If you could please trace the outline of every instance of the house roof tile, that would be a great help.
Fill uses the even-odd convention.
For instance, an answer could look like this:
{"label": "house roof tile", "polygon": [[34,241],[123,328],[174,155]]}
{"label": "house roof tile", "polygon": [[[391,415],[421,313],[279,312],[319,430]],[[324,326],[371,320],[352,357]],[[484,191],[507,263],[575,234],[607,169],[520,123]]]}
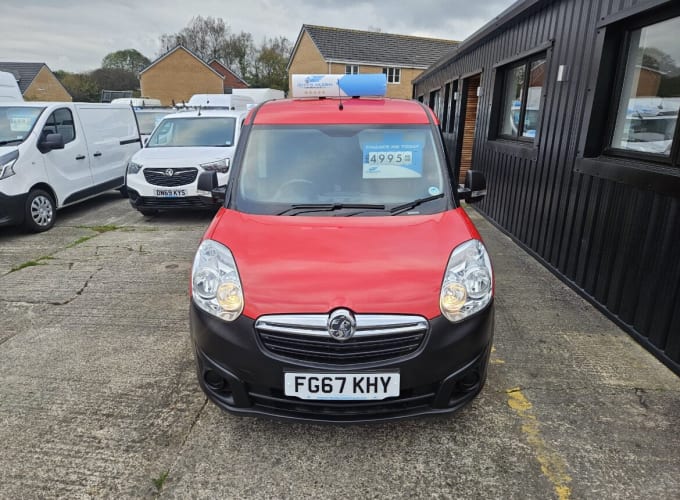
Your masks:
{"label": "house roof tile", "polygon": [[303,25],[302,30],[307,32],[325,60],[329,61],[385,65],[392,65],[404,67],[426,68],[456,47],[458,41],[385,33],[328,27],[312,25]]}
{"label": "house roof tile", "polygon": [[14,74],[17,80],[22,95],[27,89],[45,64],[46,63],[15,62],[0,62],[0,71],[8,72]]}

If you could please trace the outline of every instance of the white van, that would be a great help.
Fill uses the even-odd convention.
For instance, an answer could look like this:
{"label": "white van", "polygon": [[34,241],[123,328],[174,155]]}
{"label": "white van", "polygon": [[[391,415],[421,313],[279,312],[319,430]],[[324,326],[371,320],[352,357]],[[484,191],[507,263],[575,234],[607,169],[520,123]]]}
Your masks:
{"label": "white van", "polygon": [[213,199],[210,192],[199,191],[197,181],[199,174],[205,172],[215,172],[220,186],[226,184],[229,176],[229,170],[247,111],[236,111],[225,109],[203,109],[166,115],[156,127],[142,150],[138,151],[131,159],[127,169],[126,186],[131,205],[145,216],[156,215],[159,210],[178,210],[197,209],[202,210],[218,208],[220,204]]}
{"label": "white van", "polygon": [[23,102],[24,100],[16,79],[12,73],[6,72],[0,72],[0,102],[6,102],[10,101],[17,102]]}
{"label": "white van", "polygon": [[55,222],[57,209],[85,200],[110,189],[119,189],[124,193],[124,179],[126,166],[131,156],[141,147],[139,133],[132,108],[128,105],[40,102],[0,103],[0,225],[24,225],[26,229],[36,232],[48,230]]}
{"label": "white van", "polygon": [[111,100],[111,104],[126,104],[135,107],[159,107],[162,105],[160,99],[148,98],[116,98]]}
{"label": "white van", "polygon": [[249,96],[241,96],[230,94],[196,94],[191,96],[187,106],[191,107],[216,108],[221,108],[231,110],[246,110],[256,102]]}
{"label": "white van", "polygon": [[285,94],[283,90],[267,88],[245,88],[241,89],[232,89],[232,95],[237,96],[246,96],[252,98],[255,104],[258,104],[270,100],[282,99],[285,98]]}

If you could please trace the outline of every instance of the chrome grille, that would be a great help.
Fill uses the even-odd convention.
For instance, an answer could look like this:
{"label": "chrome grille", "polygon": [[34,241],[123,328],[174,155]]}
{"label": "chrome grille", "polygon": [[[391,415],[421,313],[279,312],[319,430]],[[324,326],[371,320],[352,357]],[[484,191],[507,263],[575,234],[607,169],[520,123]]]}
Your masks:
{"label": "chrome grille", "polygon": [[[147,168],[143,169],[144,176],[147,182],[152,185],[167,187],[174,187],[193,183],[197,176],[198,168]],[[172,175],[168,175],[169,171],[172,171]]]}
{"label": "chrome grille", "polygon": [[338,341],[329,336],[327,329],[328,315],[272,315],[260,317],[254,325],[262,343],[267,350],[280,356],[298,360],[337,364],[351,364],[387,360],[411,354],[419,348],[428,330],[428,321],[420,316],[380,315],[356,315],[356,332],[353,337],[345,341]]}

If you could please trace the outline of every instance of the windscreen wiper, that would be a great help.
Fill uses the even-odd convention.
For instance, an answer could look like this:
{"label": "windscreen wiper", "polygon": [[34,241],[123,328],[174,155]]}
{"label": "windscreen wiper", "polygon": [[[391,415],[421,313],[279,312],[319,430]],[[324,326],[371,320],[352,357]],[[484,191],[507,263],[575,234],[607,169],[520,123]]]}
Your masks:
{"label": "windscreen wiper", "polygon": [[296,210],[300,210],[290,215],[297,215],[305,213],[309,213],[323,211],[333,211],[345,209],[381,210],[385,210],[385,206],[378,204],[341,203],[330,203],[326,204],[293,204],[288,208],[277,214],[278,215],[284,215]]}
{"label": "windscreen wiper", "polygon": [[442,198],[444,197],[444,191],[435,195],[417,199],[409,202],[392,207],[389,211],[390,211],[391,215],[397,215],[413,208],[427,202]]}
{"label": "windscreen wiper", "polygon": [[23,142],[23,139],[12,139],[8,140],[0,141],[0,146],[2,146],[14,143],[19,143]]}

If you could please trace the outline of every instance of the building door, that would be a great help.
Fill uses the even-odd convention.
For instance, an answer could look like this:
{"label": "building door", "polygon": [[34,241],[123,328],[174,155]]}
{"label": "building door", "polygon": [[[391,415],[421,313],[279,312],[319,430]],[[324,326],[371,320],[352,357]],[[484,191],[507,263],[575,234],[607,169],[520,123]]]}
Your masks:
{"label": "building door", "polygon": [[456,153],[459,183],[464,183],[466,172],[472,168],[473,162],[473,152],[476,130],[476,124],[479,96],[478,96],[481,79],[481,73],[464,79],[463,82],[461,95],[462,99],[457,144]]}

